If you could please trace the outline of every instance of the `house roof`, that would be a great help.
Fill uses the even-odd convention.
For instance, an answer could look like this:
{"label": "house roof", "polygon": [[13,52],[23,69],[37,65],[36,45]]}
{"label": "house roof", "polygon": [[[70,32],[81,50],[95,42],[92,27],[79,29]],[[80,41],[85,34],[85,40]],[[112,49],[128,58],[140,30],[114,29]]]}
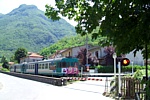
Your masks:
{"label": "house roof", "polygon": [[8,62],[9,65],[13,65],[15,63],[13,62]]}
{"label": "house roof", "polygon": [[40,58],[42,58],[44,57],[36,53],[29,53],[31,54],[27,56],[30,57]]}
{"label": "house roof", "polygon": [[39,53],[28,52],[28,53],[27,57],[20,58],[23,59],[29,57],[39,58],[43,58],[44,57],[38,54]]}
{"label": "house roof", "polygon": [[[67,51],[68,50],[73,48],[85,46],[83,45],[79,46],[76,46],[64,49],[56,51],[55,53],[49,56],[49,58],[53,58],[58,54],[60,54]],[[87,45],[91,46],[93,45],[89,44]]]}

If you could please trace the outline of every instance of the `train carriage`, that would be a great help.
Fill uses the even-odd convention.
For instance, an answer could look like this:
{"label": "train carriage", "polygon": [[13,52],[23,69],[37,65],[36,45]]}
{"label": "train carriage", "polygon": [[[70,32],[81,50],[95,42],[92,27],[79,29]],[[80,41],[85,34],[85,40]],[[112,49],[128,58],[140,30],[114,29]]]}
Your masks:
{"label": "train carriage", "polygon": [[[16,64],[12,67],[11,67],[10,71],[25,73],[34,74],[48,75],[63,76],[74,75],[78,75],[79,71],[78,68],[79,70],[79,63],[77,58],[72,58],[68,57],[70,58],[59,58],[44,60],[43,61],[31,62],[19,64]],[[15,67],[16,65],[16,69]]]}

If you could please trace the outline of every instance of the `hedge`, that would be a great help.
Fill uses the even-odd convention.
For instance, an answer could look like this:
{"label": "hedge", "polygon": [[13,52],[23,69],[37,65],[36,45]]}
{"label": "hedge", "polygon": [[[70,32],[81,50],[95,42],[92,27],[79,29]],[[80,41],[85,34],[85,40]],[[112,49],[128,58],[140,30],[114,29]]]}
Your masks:
{"label": "hedge", "polygon": [[[113,73],[114,71],[114,67],[112,66],[103,66],[99,65],[94,67],[97,68],[99,73]],[[132,65],[128,65],[130,66],[122,66],[121,68],[121,72],[132,72]],[[133,71],[136,72],[137,70],[141,70],[147,68],[145,66],[135,65],[133,67]],[[148,70],[150,70],[150,65],[148,65]],[[118,68],[116,68],[116,71],[118,71]],[[92,68],[93,68],[93,67],[92,66]]]}

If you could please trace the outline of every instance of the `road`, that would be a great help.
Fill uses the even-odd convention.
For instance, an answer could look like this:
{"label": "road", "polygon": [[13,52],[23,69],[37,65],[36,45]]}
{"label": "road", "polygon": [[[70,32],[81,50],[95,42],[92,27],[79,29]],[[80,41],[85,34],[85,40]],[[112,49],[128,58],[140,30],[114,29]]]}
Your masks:
{"label": "road", "polygon": [[0,73],[0,82],[2,85],[1,84],[0,95],[0,100],[49,100],[53,98],[53,99],[58,100],[71,100],[69,99],[76,100],[84,99],[87,100],[93,100],[91,99],[97,100],[101,99],[102,100],[113,100],[113,99],[103,96],[102,93],[104,92],[105,88],[105,81],[81,81],[65,86],[61,87],[55,86],[49,84],[33,81],[25,79],[15,77],[7,75]]}

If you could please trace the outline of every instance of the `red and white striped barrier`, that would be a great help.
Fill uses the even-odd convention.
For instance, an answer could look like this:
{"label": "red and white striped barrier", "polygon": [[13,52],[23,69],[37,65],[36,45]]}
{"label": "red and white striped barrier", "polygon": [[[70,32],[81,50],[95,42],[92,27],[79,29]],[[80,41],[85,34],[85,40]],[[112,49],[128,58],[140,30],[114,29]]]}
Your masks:
{"label": "red and white striped barrier", "polygon": [[86,80],[87,78],[75,77],[68,77],[64,79],[76,80]]}
{"label": "red and white striped barrier", "polygon": [[82,77],[84,78],[78,77],[67,77],[63,79],[74,80],[85,80],[86,82],[86,80],[99,81],[111,81],[107,79],[92,78],[86,78]]}
{"label": "red and white striped barrier", "polygon": [[103,81],[105,80],[93,78],[87,78],[87,80],[99,81]]}

